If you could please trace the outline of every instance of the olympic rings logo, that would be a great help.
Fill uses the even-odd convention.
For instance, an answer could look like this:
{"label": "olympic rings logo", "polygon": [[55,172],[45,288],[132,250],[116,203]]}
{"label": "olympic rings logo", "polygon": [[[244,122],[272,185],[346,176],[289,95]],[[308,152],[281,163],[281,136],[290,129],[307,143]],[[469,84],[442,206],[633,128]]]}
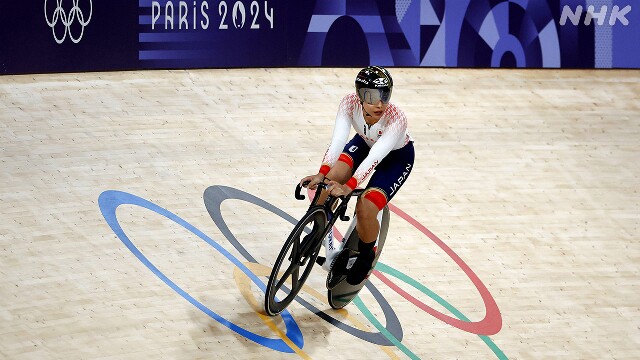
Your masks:
{"label": "olympic rings logo", "polygon": [[[265,292],[265,284],[262,280],[269,274],[270,268],[259,263],[231,232],[222,215],[221,206],[225,200],[240,200],[262,208],[293,224],[298,221],[290,215],[260,198],[237,189],[219,185],[208,187],[203,196],[207,211],[223,235],[245,260],[239,259],[203,232],[175,214],[147,200],[125,192],[108,190],[101,193],[98,200],[100,211],[115,234],[136,257],[168,286],[197,308],[222,325],[251,341],[270,349],[284,353],[296,353],[304,358],[309,358],[304,349],[304,335],[291,313],[287,309],[280,315],[285,331],[275,324],[272,318],[262,314],[257,300],[249,289],[252,283]],[[278,338],[263,336],[226,319],[192,295],[158,268],[132,241],[126,234],[116,215],[116,209],[122,205],[132,205],[149,210],[172,221],[210,245],[233,265],[233,276],[244,298],[256,313]],[[500,360],[507,360],[506,356],[488,336],[498,333],[502,326],[502,318],[493,297],[472,270],[445,244],[433,234],[400,209],[390,205],[390,210],[403,219],[407,221],[432,240],[453,259],[468,276],[479,292],[485,305],[485,318],[479,321],[472,321],[446,301],[418,282],[405,274],[383,263],[378,263],[373,274],[393,290],[425,312],[452,326],[469,333],[477,334]],[[357,318],[346,313],[345,322],[319,309],[300,296],[295,299],[314,314],[343,331],[372,344],[377,345],[392,358],[398,358],[388,347],[394,346],[410,358],[419,359],[402,341],[403,335],[402,325],[392,306],[372,283],[368,282],[366,287],[384,313],[385,321],[381,322],[358,297],[354,299],[354,304],[379,332],[374,332]],[[382,273],[395,278],[436,301],[453,314],[455,318],[435,310],[406,292]],[[305,289],[307,295],[321,300],[324,296],[307,285]]]}
{"label": "olympic rings logo", "polygon": [[[63,6],[63,0],[57,0],[56,8],[54,10],[50,20],[47,11],[47,0],[45,0],[44,5],[45,19],[48,25],[52,29],[53,37],[58,44],[62,44],[68,35],[73,43],[77,43],[82,39],[85,27],[89,24],[92,16],[92,1],[89,0],[89,14],[87,19],[85,20],[84,14],[82,10],[79,6],[79,0],[73,0],[73,5],[67,14]],[[76,19],[81,27],[80,33],[78,37],[74,37],[71,28]],[[64,27],[64,31],[61,39],[56,33],[55,28],[59,20]]]}

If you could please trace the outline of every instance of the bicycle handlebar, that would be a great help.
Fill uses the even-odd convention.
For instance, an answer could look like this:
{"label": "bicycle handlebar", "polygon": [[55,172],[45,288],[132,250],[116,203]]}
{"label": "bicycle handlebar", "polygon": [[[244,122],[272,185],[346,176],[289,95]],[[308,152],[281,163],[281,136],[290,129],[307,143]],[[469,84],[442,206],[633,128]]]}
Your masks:
{"label": "bicycle handlebar", "polygon": [[[348,202],[352,196],[359,196],[363,193],[365,189],[356,189],[352,191],[352,192],[345,196],[341,196],[335,197],[336,196],[329,195],[328,199],[335,198],[341,199],[342,201],[336,213],[342,221],[349,221],[350,217],[345,214]],[[310,181],[305,181],[304,183],[296,185],[295,198],[299,200],[304,200],[305,196],[301,193],[302,187],[306,187]],[[322,182],[318,184],[318,187],[326,189],[328,188],[328,184]],[[314,199],[314,201],[319,197],[319,191]]]}
{"label": "bicycle handlebar", "polygon": [[337,212],[339,216],[342,221],[349,221],[350,217],[345,214],[346,212],[348,202],[351,198],[353,196],[359,197],[364,191],[366,189],[355,189],[349,194],[345,197],[346,196],[342,196],[338,197],[343,200]]}
{"label": "bicycle handlebar", "polygon": [[[299,200],[303,200],[306,198],[305,197],[301,192],[301,191],[304,186],[305,189],[310,182],[311,181],[306,181],[301,184],[296,184],[295,198]],[[321,187],[326,189],[327,185],[326,183],[322,182],[316,185],[320,187]]]}
{"label": "bicycle handlebar", "polygon": [[306,181],[302,184],[302,187],[300,183],[296,184],[295,197],[297,200],[304,200],[305,198],[305,196],[301,194],[301,191],[303,186],[306,187],[309,183],[311,181]]}

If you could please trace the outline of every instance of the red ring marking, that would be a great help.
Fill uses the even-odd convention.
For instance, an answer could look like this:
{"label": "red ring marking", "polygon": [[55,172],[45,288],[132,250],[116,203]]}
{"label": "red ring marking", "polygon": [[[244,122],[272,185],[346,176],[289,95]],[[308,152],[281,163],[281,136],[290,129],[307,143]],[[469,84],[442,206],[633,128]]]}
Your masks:
{"label": "red ring marking", "polygon": [[[494,299],[484,284],[464,261],[440,239],[419,222],[391,203],[386,204],[391,211],[398,215],[428,237],[442,249],[462,269],[472,282],[480,294],[485,305],[485,316],[482,320],[475,322],[469,322],[460,320],[444,314],[432,308],[416,299],[375,269],[372,273],[400,295],[424,311],[447,324],[467,332],[479,335],[493,335],[499,332],[502,327],[502,319],[500,311]],[[342,242],[342,236],[334,225],[334,237]],[[312,199],[315,192],[308,190],[308,196]]]}
{"label": "red ring marking", "polygon": [[444,314],[436,310],[421,302],[400,288],[394,283],[379,272],[375,270],[374,274],[395,291],[409,301],[431,315],[444,322],[461,330],[478,335],[493,335],[499,332],[502,326],[502,318],[498,307],[494,299],[484,284],[463,260],[441,240],[420,223],[394,205],[388,203],[389,209],[398,215],[428,237],[450,256],[453,261],[462,269],[476,287],[480,294],[485,305],[485,316],[481,321],[471,322],[463,321]]}

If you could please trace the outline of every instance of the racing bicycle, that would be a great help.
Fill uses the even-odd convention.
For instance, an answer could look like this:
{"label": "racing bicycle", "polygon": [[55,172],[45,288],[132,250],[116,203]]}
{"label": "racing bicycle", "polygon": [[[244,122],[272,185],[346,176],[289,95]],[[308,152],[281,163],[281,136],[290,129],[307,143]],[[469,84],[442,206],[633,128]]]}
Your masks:
{"label": "racing bicycle", "polygon": [[[329,195],[322,204],[317,204],[322,189],[327,189],[328,185],[323,182],[318,184],[313,200],[306,213],[295,226],[283,245],[272,269],[267,285],[265,295],[265,311],[269,316],[274,316],[280,313],[292,302],[304,285],[318,257],[323,240],[338,219],[349,222],[350,217],[345,215],[349,201],[352,197],[361,195],[364,189],[356,189],[348,195],[339,197]],[[295,197],[299,200],[304,200],[305,196],[301,194],[302,186],[306,187],[308,182],[296,185]]]}

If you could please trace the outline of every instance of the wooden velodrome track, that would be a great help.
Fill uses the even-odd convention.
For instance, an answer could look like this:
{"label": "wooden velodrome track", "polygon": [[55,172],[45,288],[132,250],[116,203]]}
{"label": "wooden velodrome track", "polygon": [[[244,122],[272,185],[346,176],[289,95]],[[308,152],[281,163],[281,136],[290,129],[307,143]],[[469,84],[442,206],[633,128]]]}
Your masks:
{"label": "wooden velodrome track", "polygon": [[261,317],[262,291],[249,279],[263,280],[293,224],[273,211],[282,211],[298,219],[308,204],[292,198],[295,184],[302,177],[316,171],[330,137],[338,101],[351,90],[356,69],[255,69],[0,76],[0,358],[13,359],[161,359],[223,358],[228,359],[386,359],[391,358],[454,359],[636,359],[640,358],[640,101],[640,71],[517,70],[451,70],[447,69],[391,69],[396,84],[392,100],[406,112],[417,151],[415,169],[394,201],[389,236],[371,287],[343,311],[332,311],[325,300],[324,271],[316,267],[301,297],[282,318]]}

